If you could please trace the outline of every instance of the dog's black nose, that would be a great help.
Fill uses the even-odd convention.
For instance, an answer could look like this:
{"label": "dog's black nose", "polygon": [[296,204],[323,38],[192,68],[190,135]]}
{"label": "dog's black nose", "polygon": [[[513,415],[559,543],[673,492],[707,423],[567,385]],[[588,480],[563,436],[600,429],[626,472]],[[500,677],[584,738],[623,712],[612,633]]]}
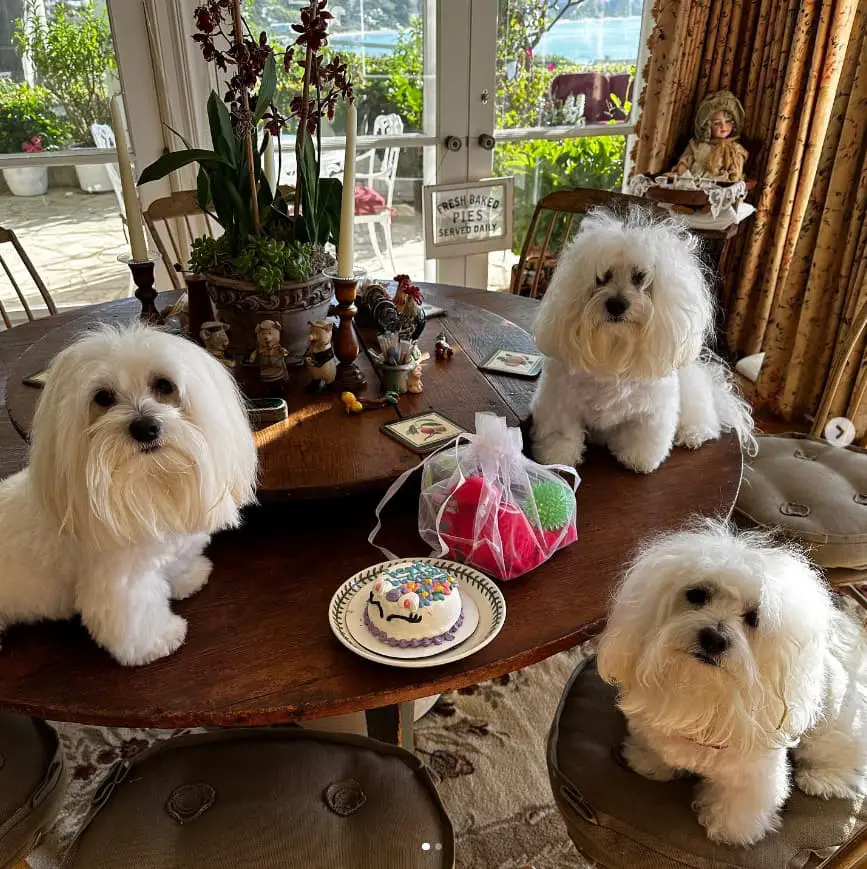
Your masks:
{"label": "dog's black nose", "polygon": [[136,440],[142,443],[151,443],[159,438],[161,434],[161,426],[159,421],[155,418],[151,416],[139,416],[129,424],[129,430],[132,437]]}
{"label": "dog's black nose", "polygon": [[628,300],[620,296],[612,296],[607,299],[605,303],[606,310],[610,316],[617,318],[621,317],[628,309],[630,305]]}
{"label": "dog's black nose", "polygon": [[730,645],[730,640],[727,634],[718,628],[714,627],[703,627],[698,634],[698,641],[703,651],[714,656],[719,655],[726,651]]}

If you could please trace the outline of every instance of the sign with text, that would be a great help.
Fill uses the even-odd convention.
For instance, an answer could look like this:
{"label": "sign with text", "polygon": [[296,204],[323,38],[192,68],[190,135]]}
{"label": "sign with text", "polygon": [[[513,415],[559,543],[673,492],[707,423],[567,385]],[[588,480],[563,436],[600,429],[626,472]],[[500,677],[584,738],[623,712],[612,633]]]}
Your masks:
{"label": "sign with text", "polygon": [[424,188],[424,218],[426,258],[430,259],[471,255],[510,248],[512,244],[513,224],[513,178],[494,178],[465,183],[429,186]]}

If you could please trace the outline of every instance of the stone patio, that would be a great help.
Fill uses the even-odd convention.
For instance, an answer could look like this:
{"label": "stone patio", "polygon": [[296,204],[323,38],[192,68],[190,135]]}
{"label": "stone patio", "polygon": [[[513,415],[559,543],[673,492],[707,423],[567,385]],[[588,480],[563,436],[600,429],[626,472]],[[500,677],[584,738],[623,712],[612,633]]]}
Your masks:
{"label": "stone patio", "polygon": [[[0,223],[14,230],[37,269],[59,308],[99,303],[125,297],[131,292],[128,268],[116,259],[128,251],[117,200],[113,194],[88,194],[74,188],[52,187],[44,197],[17,197],[6,193],[0,194]],[[420,281],[424,273],[424,245],[422,235],[422,215],[409,204],[397,204],[392,228],[396,273],[405,273]],[[367,230],[358,226],[355,237],[357,264],[371,274],[391,277],[390,269],[377,258],[370,244]],[[488,283],[493,290],[508,284],[508,271],[515,258],[511,253],[491,255]],[[14,255],[5,257],[30,302],[37,309],[43,306],[37,290]],[[4,274],[0,279],[0,297],[11,312],[22,310]]]}

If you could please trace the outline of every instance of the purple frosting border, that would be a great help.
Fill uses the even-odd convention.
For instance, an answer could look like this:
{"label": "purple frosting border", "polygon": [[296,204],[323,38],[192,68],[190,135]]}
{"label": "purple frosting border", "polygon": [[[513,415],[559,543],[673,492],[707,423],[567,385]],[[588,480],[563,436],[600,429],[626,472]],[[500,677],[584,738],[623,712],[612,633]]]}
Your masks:
{"label": "purple frosting border", "polygon": [[385,631],[374,625],[369,616],[369,602],[365,607],[364,621],[367,628],[376,639],[392,647],[399,648],[413,648],[438,646],[445,642],[454,640],[456,631],[460,628],[464,620],[463,604],[457,621],[443,634],[433,637],[413,639],[409,640],[405,639],[399,640],[388,635]]}

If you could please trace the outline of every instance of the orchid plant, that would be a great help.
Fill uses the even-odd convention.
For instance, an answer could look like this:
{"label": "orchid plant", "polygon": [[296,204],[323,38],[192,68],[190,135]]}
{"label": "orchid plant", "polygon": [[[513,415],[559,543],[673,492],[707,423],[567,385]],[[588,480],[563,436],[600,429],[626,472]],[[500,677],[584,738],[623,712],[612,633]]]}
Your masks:
{"label": "orchid plant", "polygon": [[[192,163],[198,163],[197,198],[200,208],[224,228],[224,236],[215,240],[207,236],[194,241],[191,266],[194,270],[236,276],[254,282],[260,290],[275,291],[283,280],[305,280],[330,263],[324,246],[338,243],[342,184],[338,178],[320,178],[321,120],[333,118],[337,101],[354,98],[346,63],[337,55],[326,62],[321,50],[328,44],[328,0],[310,0],[302,9],[294,43],[281,51],[274,51],[265,32],[253,35],[241,13],[241,0],[209,0],[195,10],[196,32],[192,35],[206,61],[214,64],[225,82],[225,94],[211,93],[207,104],[212,150],[194,148],[178,133],[186,148],[161,157],[142,172],[138,184],[149,183]],[[272,190],[265,177],[263,162],[269,137],[278,138],[292,120],[296,121],[295,150],[298,170],[296,188],[288,193]],[[278,62],[287,73],[293,63],[303,68],[302,89],[290,102],[288,116],[281,113],[275,102]],[[279,178],[281,150],[277,148]]]}

